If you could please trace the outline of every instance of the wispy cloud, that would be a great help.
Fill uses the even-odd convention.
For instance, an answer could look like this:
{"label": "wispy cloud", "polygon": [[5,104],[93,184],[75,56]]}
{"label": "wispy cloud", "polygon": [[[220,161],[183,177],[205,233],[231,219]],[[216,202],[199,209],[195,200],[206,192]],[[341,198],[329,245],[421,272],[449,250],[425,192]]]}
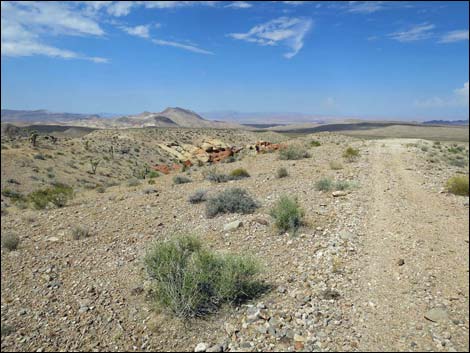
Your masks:
{"label": "wispy cloud", "polygon": [[137,25],[139,26],[131,27],[122,27],[122,29],[126,32],[131,35],[140,37],[145,38],[149,38],[149,31],[150,25]]}
{"label": "wispy cloud", "polygon": [[232,33],[227,35],[235,39],[254,43],[265,46],[275,46],[281,44],[289,48],[291,50],[283,55],[290,59],[296,55],[302,48],[304,44],[304,38],[313,25],[313,20],[306,18],[297,18],[281,17],[254,27],[246,33]]}
{"label": "wispy cloud", "polygon": [[282,1],[282,3],[289,5],[297,6],[302,5],[306,3],[309,3],[309,1]]}
{"label": "wispy cloud", "polygon": [[194,46],[172,41],[169,41],[157,39],[152,39],[152,42],[158,45],[174,47],[182,49],[196,53],[210,55],[214,55],[214,53],[210,51]]}
{"label": "wispy cloud", "polygon": [[431,31],[436,27],[432,24],[426,23],[421,23],[423,24],[416,25],[405,31],[391,33],[389,35],[391,38],[400,42],[410,42],[422,40],[430,38],[433,34]]}
{"label": "wispy cloud", "polygon": [[54,2],[1,2],[1,48],[2,56],[26,56],[41,55],[66,59],[80,59],[87,60],[98,63],[103,63],[108,62],[108,59],[84,55],[73,51],[52,46],[44,43],[43,34],[56,35],[90,36],[103,36],[104,32],[97,22],[83,14],[79,11],[75,11],[66,4]]}
{"label": "wispy cloud", "polygon": [[467,29],[463,30],[456,30],[448,32],[442,35],[439,41],[439,43],[450,43],[460,41],[469,40],[469,31],[470,30]]}
{"label": "wispy cloud", "polygon": [[253,5],[247,2],[243,1],[235,1],[225,6],[225,7],[230,8],[244,9],[245,8],[251,8]]}
{"label": "wispy cloud", "polygon": [[416,107],[423,108],[431,108],[454,107],[469,107],[469,83],[468,81],[464,83],[463,87],[455,89],[452,95],[444,98],[440,97],[434,97],[422,100],[416,100],[414,103]]}
{"label": "wispy cloud", "polygon": [[364,14],[368,14],[376,12],[384,9],[385,8],[384,3],[383,1],[349,1],[347,5],[347,11],[351,13]]}

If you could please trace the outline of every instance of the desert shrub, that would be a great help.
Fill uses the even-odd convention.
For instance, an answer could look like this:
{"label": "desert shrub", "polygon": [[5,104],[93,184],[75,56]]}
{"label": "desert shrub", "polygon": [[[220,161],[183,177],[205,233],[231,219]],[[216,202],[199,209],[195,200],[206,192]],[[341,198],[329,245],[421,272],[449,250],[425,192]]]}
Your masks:
{"label": "desert shrub", "polygon": [[424,152],[427,152],[429,149],[429,147],[427,146],[421,146],[421,150]]}
{"label": "desert shrub", "polygon": [[15,331],[14,327],[3,323],[1,323],[1,332],[0,332],[2,337],[5,336],[7,336],[15,332]]}
{"label": "desert shrub", "polygon": [[231,188],[233,189],[228,189],[209,199],[208,200],[206,206],[206,213],[207,217],[211,218],[215,216],[220,213],[240,213],[242,214],[253,213],[255,209],[259,207],[258,203],[244,190],[239,188]]}
{"label": "desert shrub", "polygon": [[337,161],[330,161],[330,164],[329,162],[330,169],[335,170],[339,170],[343,169],[343,166],[341,162]]}
{"label": "desert shrub", "polygon": [[279,154],[279,158],[282,160],[299,160],[305,158],[309,158],[310,154],[303,148],[304,147],[291,145],[287,147],[280,150]]}
{"label": "desert shrub", "polygon": [[173,180],[174,184],[180,184],[189,183],[192,181],[188,177],[180,175],[173,177]]}
{"label": "desert shrub", "polygon": [[278,169],[276,174],[277,178],[283,178],[288,176],[288,172],[286,168],[282,167]]}
{"label": "desert shrub", "polygon": [[25,201],[25,197],[20,193],[16,191],[9,189],[3,189],[1,193],[2,195],[11,199],[11,201],[16,202]]}
{"label": "desert shrub", "polygon": [[232,155],[233,156],[230,156],[224,160],[224,163],[232,163],[236,161],[236,157]]}
{"label": "desert shrub", "polygon": [[348,147],[343,154],[343,157],[350,162],[354,161],[355,160],[359,157],[359,150],[351,147]]}
{"label": "desert shrub", "polygon": [[454,158],[449,159],[448,162],[450,165],[462,168],[466,167],[468,163],[467,162],[467,161],[461,158],[457,158],[461,156],[456,156],[456,158]]}
{"label": "desert shrub", "polygon": [[328,178],[324,178],[319,180],[315,183],[315,189],[319,191],[329,191],[333,189],[333,181],[330,179]]}
{"label": "desert shrub", "polygon": [[34,208],[39,209],[44,209],[51,203],[57,207],[64,207],[68,201],[73,198],[73,189],[70,187],[64,184],[57,183],[51,187],[44,189],[38,190],[28,194],[28,201],[32,204]]}
{"label": "desert shrub", "polygon": [[143,193],[147,195],[156,193],[158,192],[155,188],[151,187],[146,187],[143,191]]}
{"label": "desert shrub", "polygon": [[456,195],[469,196],[469,177],[467,176],[454,176],[448,180],[446,185],[449,192]]}
{"label": "desert shrub", "polygon": [[335,190],[347,190],[355,187],[357,185],[353,182],[344,180],[343,181],[339,181],[335,182],[334,186]]}
{"label": "desert shrub", "polygon": [[230,177],[231,177],[234,179],[240,179],[250,177],[250,174],[243,168],[237,168],[230,173]]}
{"label": "desert shrub", "polygon": [[140,185],[140,181],[136,178],[132,178],[127,181],[127,186],[130,187],[134,187]]}
{"label": "desert shrub", "polygon": [[156,171],[153,170],[149,172],[148,177],[148,178],[152,179],[160,176],[160,174]]}
{"label": "desert shrub", "polygon": [[45,160],[46,158],[42,153],[38,153],[34,155],[33,158],[39,160]]}
{"label": "desert shrub", "polygon": [[198,190],[188,198],[188,201],[193,204],[195,204],[203,202],[207,200],[206,195],[207,195],[207,191],[205,190]]}
{"label": "desert shrub", "polygon": [[298,203],[297,199],[286,196],[282,196],[277,202],[271,210],[270,214],[275,220],[275,224],[278,229],[282,234],[282,232],[291,231],[294,235],[303,222],[304,212],[300,207]]}
{"label": "desert shrub", "polygon": [[72,229],[72,235],[73,239],[77,240],[86,238],[90,237],[90,232],[88,228],[86,227],[81,226],[77,226]]}
{"label": "desert shrub", "polygon": [[213,169],[206,174],[205,179],[210,181],[214,183],[222,183],[227,182],[231,180],[233,180],[230,176],[225,174],[219,173]]}
{"label": "desert shrub", "polygon": [[103,186],[101,185],[97,187],[96,190],[98,193],[104,193],[106,192],[106,188]]}
{"label": "desert shrub", "polygon": [[169,310],[179,317],[194,317],[213,312],[224,302],[235,302],[255,297],[262,291],[263,285],[254,278],[260,272],[257,263],[251,258],[232,255],[219,255],[203,248],[201,242],[192,236],[180,236],[171,240],[155,243],[146,254],[144,261],[147,272],[154,284],[155,299],[160,306]]}
{"label": "desert shrub", "polygon": [[150,185],[154,185],[156,183],[154,179],[148,179],[148,184]]}
{"label": "desert shrub", "polygon": [[13,251],[17,249],[20,241],[19,237],[15,234],[9,233],[7,233],[2,235],[1,240],[2,247],[8,250],[9,251]]}
{"label": "desert shrub", "polygon": [[310,140],[310,146],[313,147],[317,147],[321,145],[321,144],[320,142],[316,140],[312,140],[311,142]]}

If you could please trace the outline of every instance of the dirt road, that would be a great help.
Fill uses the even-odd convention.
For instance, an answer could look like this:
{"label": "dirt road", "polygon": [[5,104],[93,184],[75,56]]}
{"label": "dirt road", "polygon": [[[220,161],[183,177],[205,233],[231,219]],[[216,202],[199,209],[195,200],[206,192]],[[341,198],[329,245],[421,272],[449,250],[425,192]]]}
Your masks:
{"label": "dirt road", "polygon": [[358,348],[363,351],[424,350],[468,350],[469,284],[469,252],[468,248],[469,230],[468,207],[463,207],[462,202],[451,195],[431,191],[424,188],[422,175],[413,166],[406,145],[410,140],[393,139],[373,142],[370,151],[370,183],[364,191],[370,193],[371,200],[363,239],[364,253],[356,265],[360,290],[355,301],[357,309],[357,327],[362,337]]}

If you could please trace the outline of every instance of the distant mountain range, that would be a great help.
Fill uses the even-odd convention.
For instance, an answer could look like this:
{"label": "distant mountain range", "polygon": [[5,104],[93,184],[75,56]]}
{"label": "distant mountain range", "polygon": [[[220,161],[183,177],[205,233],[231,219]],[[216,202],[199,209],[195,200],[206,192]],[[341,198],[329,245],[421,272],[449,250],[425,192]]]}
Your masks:
{"label": "distant mountain range", "polygon": [[427,121],[423,122],[423,124],[434,125],[469,125],[469,121],[468,119],[466,120],[455,120],[451,121],[441,120],[435,120]]}
{"label": "distant mountain range", "polygon": [[151,127],[180,127],[203,128],[246,128],[239,124],[225,121],[206,120],[195,112],[185,109],[184,108],[168,108],[163,111],[158,113],[144,112],[140,114],[110,118],[106,118],[99,115],[94,115],[63,113],[54,113],[44,110],[27,111],[23,110],[1,110],[1,123],[12,123],[20,125],[42,124],[51,125],[49,124],[87,127],[94,128],[128,128]]}

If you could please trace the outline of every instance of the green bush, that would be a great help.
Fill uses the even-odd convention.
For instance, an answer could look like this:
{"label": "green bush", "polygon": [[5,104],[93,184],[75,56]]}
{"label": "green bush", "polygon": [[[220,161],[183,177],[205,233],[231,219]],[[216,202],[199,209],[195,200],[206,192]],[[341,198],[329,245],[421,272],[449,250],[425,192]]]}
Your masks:
{"label": "green bush", "polygon": [[354,182],[348,181],[344,180],[346,181],[337,181],[334,185],[335,190],[342,190],[342,191],[350,189],[355,187],[356,186]]}
{"label": "green bush", "polygon": [[72,235],[73,239],[77,240],[86,238],[90,237],[90,232],[88,228],[80,226],[75,226],[72,231]]}
{"label": "green bush", "polygon": [[231,188],[233,189],[228,189],[211,198],[207,201],[206,208],[206,213],[207,217],[211,218],[215,216],[220,213],[239,213],[244,214],[253,213],[255,209],[259,207],[258,203],[244,190],[239,188]]}
{"label": "green bush", "polygon": [[283,178],[288,176],[289,175],[287,169],[283,167],[282,167],[277,170],[277,175],[276,173],[277,178]]}
{"label": "green bush", "polygon": [[215,311],[219,306],[225,302],[231,303],[256,297],[263,291],[263,285],[254,278],[259,272],[259,268],[256,262],[251,258],[231,255],[218,255],[203,248],[200,241],[190,236],[180,236],[168,241],[155,243],[147,253],[144,260],[147,272],[154,284],[155,299],[160,306],[169,310],[179,317],[190,317],[201,316]]}
{"label": "green bush", "polygon": [[329,165],[330,167],[330,169],[335,170],[339,170],[343,169],[343,164],[342,166],[341,162],[337,161],[330,161]]}
{"label": "green bush", "polygon": [[198,190],[188,198],[188,201],[193,204],[195,204],[203,202],[207,200],[206,196],[207,192],[206,190]]}
{"label": "green bush", "polygon": [[148,178],[152,179],[160,176],[160,175],[157,171],[153,170],[149,172],[148,177]]}
{"label": "green bush", "polygon": [[310,154],[303,148],[304,147],[291,145],[287,147],[280,150],[279,155],[280,159],[283,160],[299,160],[305,158],[310,158]]}
{"label": "green bush", "polygon": [[448,180],[446,185],[449,192],[456,195],[469,196],[469,177],[467,176],[454,176]]}
{"label": "green bush", "polygon": [[355,161],[359,156],[359,150],[351,147],[348,147],[343,154],[343,157],[350,162]]}
{"label": "green bush", "polygon": [[316,140],[312,140],[311,142],[310,140],[310,146],[313,147],[317,147],[321,145],[321,144],[320,142]]}
{"label": "green bush", "polygon": [[1,241],[2,247],[8,250],[9,251],[13,251],[17,249],[20,241],[18,236],[14,234],[10,233],[6,233],[1,236]]}
{"label": "green bush", "polygon": [[63,207],[67,204],[68,200],[73,199],[73,189],[65,184],[58,183],[53,186],[49,188],[38,190],[28,194],[28,201],[32,204],[34,208],[39,209],[44,209],[51,203],[57,207]]}
{"label": "green bush", "polygon": [[243,168],[238,168],[234,170],[230,173],[230,176],[234,179],[240,179],[250,177],[250,174]]}
{"label": "green bush", "polygon": [[325,178],[318,180],[315,184],[315,186],[316,190],[321,191],[329,191],[333,189],[333,182],[331,179],[327,178]]}
{"label": "green bush", "polygon": [[190,183],[192,180],[185,176],[179,175],[174,177],[173,176],[173,180],[174,184],[179,184]]}
{"label": "green bush", "polygon": [[11,199],[11,201],[15,202],[26,201],[25,197],[20,193],[16,191],[9,189],[3,189],[1,193],[2,195]]}
{"label": "green bush", "polygon": [[270,214],[275,220],[275,224],[278,229],[281,233],[288,231],[291,231],[294,235],[298,229],[303,223],[304,212],[299,206],[297,199],[286,196],[282,196],[271,210]]}
{"label": "green bush", "polygon": [[222,183],[227,182],[231,180],[233,180],[229,175],[223,174],[218,172],[214,169],[210,171],[205,175],[205,179],[210,181],[214,183]]}

